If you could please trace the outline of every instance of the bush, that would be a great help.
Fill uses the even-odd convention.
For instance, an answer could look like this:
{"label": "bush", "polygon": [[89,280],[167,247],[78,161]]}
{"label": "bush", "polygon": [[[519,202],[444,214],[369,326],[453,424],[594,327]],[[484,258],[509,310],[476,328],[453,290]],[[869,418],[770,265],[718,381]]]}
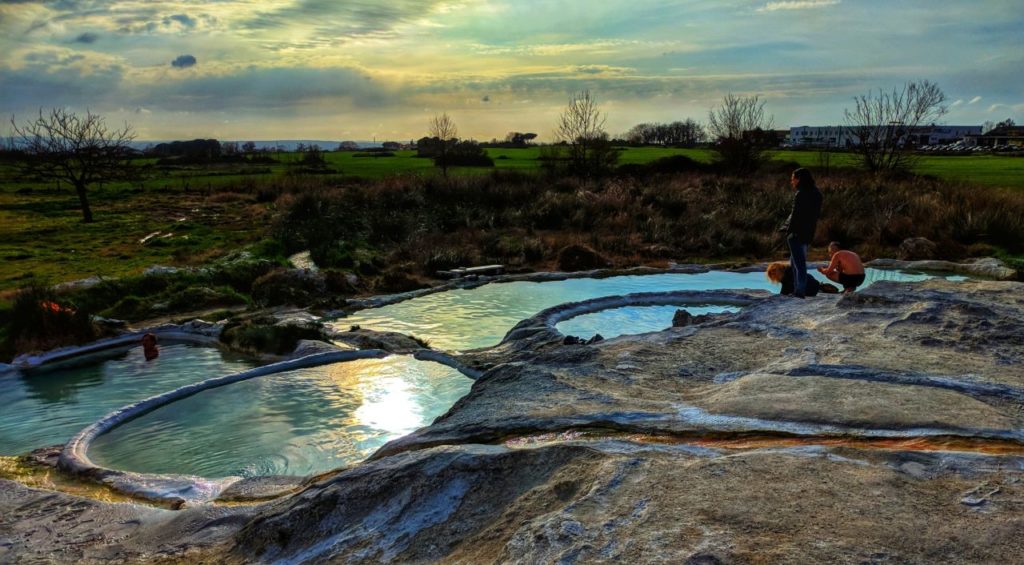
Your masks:
{"label": "bush", "polygon": [[322,272],[327,291],[337,294],[350,295],[357,293],[358,289],[350,280],[350,274],[344,271],[333,269],[326,269]]}
{"label": "bush", "polygon": [[300,340],[325,340],[327,339],[320,327],[303,326],[290,324],[282,325],[276,325],[273,320],[264,319],[228,323],[220,337],[221,341],[238,350],[256,354],[265,353],[271,353],[277,355],[284,355],[293,352]]}
{"label": "bush", "polygon": [[565,247],[558,253],[558,269],[562,271],[583,271],[610,267],[609,261],[591,248],[584,245],[574,244]]}
{"label": "bush", "polygon": [[121,299],[113,306],[101,312],[101,316],[112,318],[132,320],[145,317],[148,312],[148,308],[143,300],[137,296],[133,295],[129,295]]}
{"label": "bush", "polygon": [[63,346],[80,344],[96,339],[97,331],[86,311],[76,308],[74,304],[61,300],[52,289],[43,286],[33,285],[21,291],[15,296],[6,328],[6,342],[2,348],[12,355],[25,352],[46,350]]}
{"label": "bush", "polygon": [[266,274],[252,283],[252,300],[262,306],[272,306],[288,304],[306,304],[324,295],[326,287],[323,277],[319,274],[304,270],[291,270],[279,269]]}
{"label": "bush", "polygon": [[471,266],[477,262],[477,257],[470,248],[462,247],[444,247],[431,251],[424,263],[424,269],[428,275],[433,275],[436,271],[449,270],[460,267]]}
{"label": "bush", "polygon": [[375,286],[376,290],[392,293],[398,293],[416,290],[429,286],[421,282],[409,275],[407,269],[414,267],[411,265],[402,265],[386,270],[378,280]]}
{"label": "bush", "polygon": [[169,296],[166,303],[166,309],[171,312],[194,311],[208,308],[247,304],[248,300],[228,286],[213,288],[202,286],[190,286]]}

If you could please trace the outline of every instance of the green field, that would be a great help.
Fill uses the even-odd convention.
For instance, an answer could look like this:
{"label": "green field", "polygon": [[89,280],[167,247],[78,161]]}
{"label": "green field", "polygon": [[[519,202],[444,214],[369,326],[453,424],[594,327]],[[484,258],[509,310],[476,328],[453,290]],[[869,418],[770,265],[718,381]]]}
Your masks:
{"label": "green field", "polygon": [[[949,180],[975,182],[984,185],[1024,189],[1024,158],[988,155],[969,155],[965,156],[921,156],[916,172]],[[394,158],[359,158],[348,152],[328,153],[327,158],[330,165],[345,175],[377,178],[391,174],[415,172],[429,174],[437,173],[430,160],[417,158],[414,151],[399,151]],[[621,149],[619,164],[642,164],[673,155],[683,155],[699,162],[712,162],[713,152],[706,148],[688,149],[640,147]],[[827,153],[825,158],[820,151],[773,151],[773,159],[800,163],[804,167],[820,168],[826,163],[831,167],[852,167],[856,165],[855,154],[840,152]],[[494,159],[495,168],[525,171],[537,170],[540,166],[539,148],[522,149],[488,149],[487,153]],[[472,168],[457,168],[453,174],[476,174],[490,169]]]}
{"label": "green field", "polygon": [[[1024,189],[1024,158],[1018,157],[991,155],[940,156],[934,155],[924,155],[919,158],[915,172],[952,181],[960,181],[1007,188]],[[776,151],[773,158],[789,161],[794,161],[803,166],[815,168],[821,167],[826,158],[830,167],[849,167],[856,166],[855,154],[849,153],[831,153],[824,159],[819,151]]]}

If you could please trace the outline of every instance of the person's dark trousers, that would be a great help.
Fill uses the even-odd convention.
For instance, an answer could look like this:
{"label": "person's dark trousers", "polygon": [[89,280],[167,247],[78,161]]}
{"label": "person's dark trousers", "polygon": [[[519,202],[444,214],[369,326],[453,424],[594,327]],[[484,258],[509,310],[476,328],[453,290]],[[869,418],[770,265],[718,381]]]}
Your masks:
{"label": "person's dark trousers", "polygon": [[807,245],[800,241],[799,237],[794,234],[788,236],[788,244],[790,252],[790,260],[794,275],[794,296],[803,298],[805,295],[807,278],[806,261]]}

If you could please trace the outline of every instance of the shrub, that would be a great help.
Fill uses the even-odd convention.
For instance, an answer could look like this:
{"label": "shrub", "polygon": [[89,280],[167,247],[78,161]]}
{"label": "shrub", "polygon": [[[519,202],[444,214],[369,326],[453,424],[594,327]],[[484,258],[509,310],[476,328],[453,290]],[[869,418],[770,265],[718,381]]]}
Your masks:
{"label": "shrub", "polygon": [[291,324],[276,325],[273,320],[265,319],[258,319],[239,322],[232,322],[227,325],[221,335],[220,340],[238,350],[257,354],[262,353],[271,353],[277,355],[284,355],[293,351],[300,340],[327,340],[320,326],[303,326]]}
{"label": "shrub", "polygon": [[394,267],[385,271],[377,281],[375,288],[381,291],[395,293],[406,292],[427,287],[428,285],[424,284],[410,275],[407,270],[414,267],[408,264]]}
{"label": "shrub", "polygon": [[433,274],[437,271],[444,270],[448,270],[459,267],[471,266],[476,263],[477,257],[469,248],[463,247],[444,247],[433,250],[427,257],[423,264],[427,274]]}
{"label": "shrub", "polygon": [[562,271],[582,271],[609,267],[610,264],[608,260],[591,248],[584,245],[574,244],[561,249],[558,255],[558,269]]}
{"label": "shrub", "polygon": [[247,299],[227,286],[212,288],[204,286],[190,286],[167,297],[166,309],[171,312],[191,311],[215,307],[247,304]]}
{"label": "shrub", "polygon": [[266,274],[252,283],[252,300],[261,306],[273,306],[287,304],[305,304],[323,295],[326,290],[326,286],[322,275],[304,270],[291,270],[279,269]]}
{"label": "shrub", "polygon": [[357,293],[359,291],[350,279],[351,275],[344,271],[333,269],[326,269],[322,272],[327,291],[338,294],[349,295]]}
{"label": "shrub", "polygon": [[224,263],[214,267],[208,274],[209,281],[215,285],[228,285],[235,291],[241,293],[247,293],[251,291],[253,282],[278,267],[281,263],[268,259],[244,259]]}
{"label": "shrub", "polygon": [[14,298],[9,319],[6,329],[6,345],[2,348],[13,354],[23,352],[49,349],[88,342],[96,338],[97,332],[88,313],[75,307],[75,305],[60,299],[52,289],[38,285],[33,285],[19,292]]}
{"label": "shrub", "polygon": [[137,296],[133,295],[129,295],[121,299],[113,306],[101,312],[101,316],[120,319],[137,319],[145,316],[148,311],[148,308],[143,300]]}

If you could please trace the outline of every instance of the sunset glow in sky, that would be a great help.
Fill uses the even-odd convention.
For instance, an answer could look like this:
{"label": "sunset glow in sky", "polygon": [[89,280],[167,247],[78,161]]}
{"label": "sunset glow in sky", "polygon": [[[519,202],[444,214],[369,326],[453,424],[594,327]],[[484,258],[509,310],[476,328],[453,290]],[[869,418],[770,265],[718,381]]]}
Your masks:
{"label": "sunset glow in sky", "polygon": [[425,135],[428,117],[444,110],[453,116],[462,136],[488,140],[512,130],[536,132],[549,140],[557,115],[572,92],[589,88],[608,115],[607,129],[615,135],[642,121],[706,120],[708,110],[727,92],[762,95],[778,126],[837,124],[853,96],[919,79],[933,80],[947,93],[951,105],[946,124],[974,124],[1011,117],[1024,122],[1024,6],[1020,0],[941,1],[837,0],[607,1],[595,0],[216,0],[167,2],[100,0],[0,0],[0,113],[27,117],[41,107],[62,106],[101,113],[116,123],[127,120],[144,140],[214,137],[222,139],[411,139]]}

